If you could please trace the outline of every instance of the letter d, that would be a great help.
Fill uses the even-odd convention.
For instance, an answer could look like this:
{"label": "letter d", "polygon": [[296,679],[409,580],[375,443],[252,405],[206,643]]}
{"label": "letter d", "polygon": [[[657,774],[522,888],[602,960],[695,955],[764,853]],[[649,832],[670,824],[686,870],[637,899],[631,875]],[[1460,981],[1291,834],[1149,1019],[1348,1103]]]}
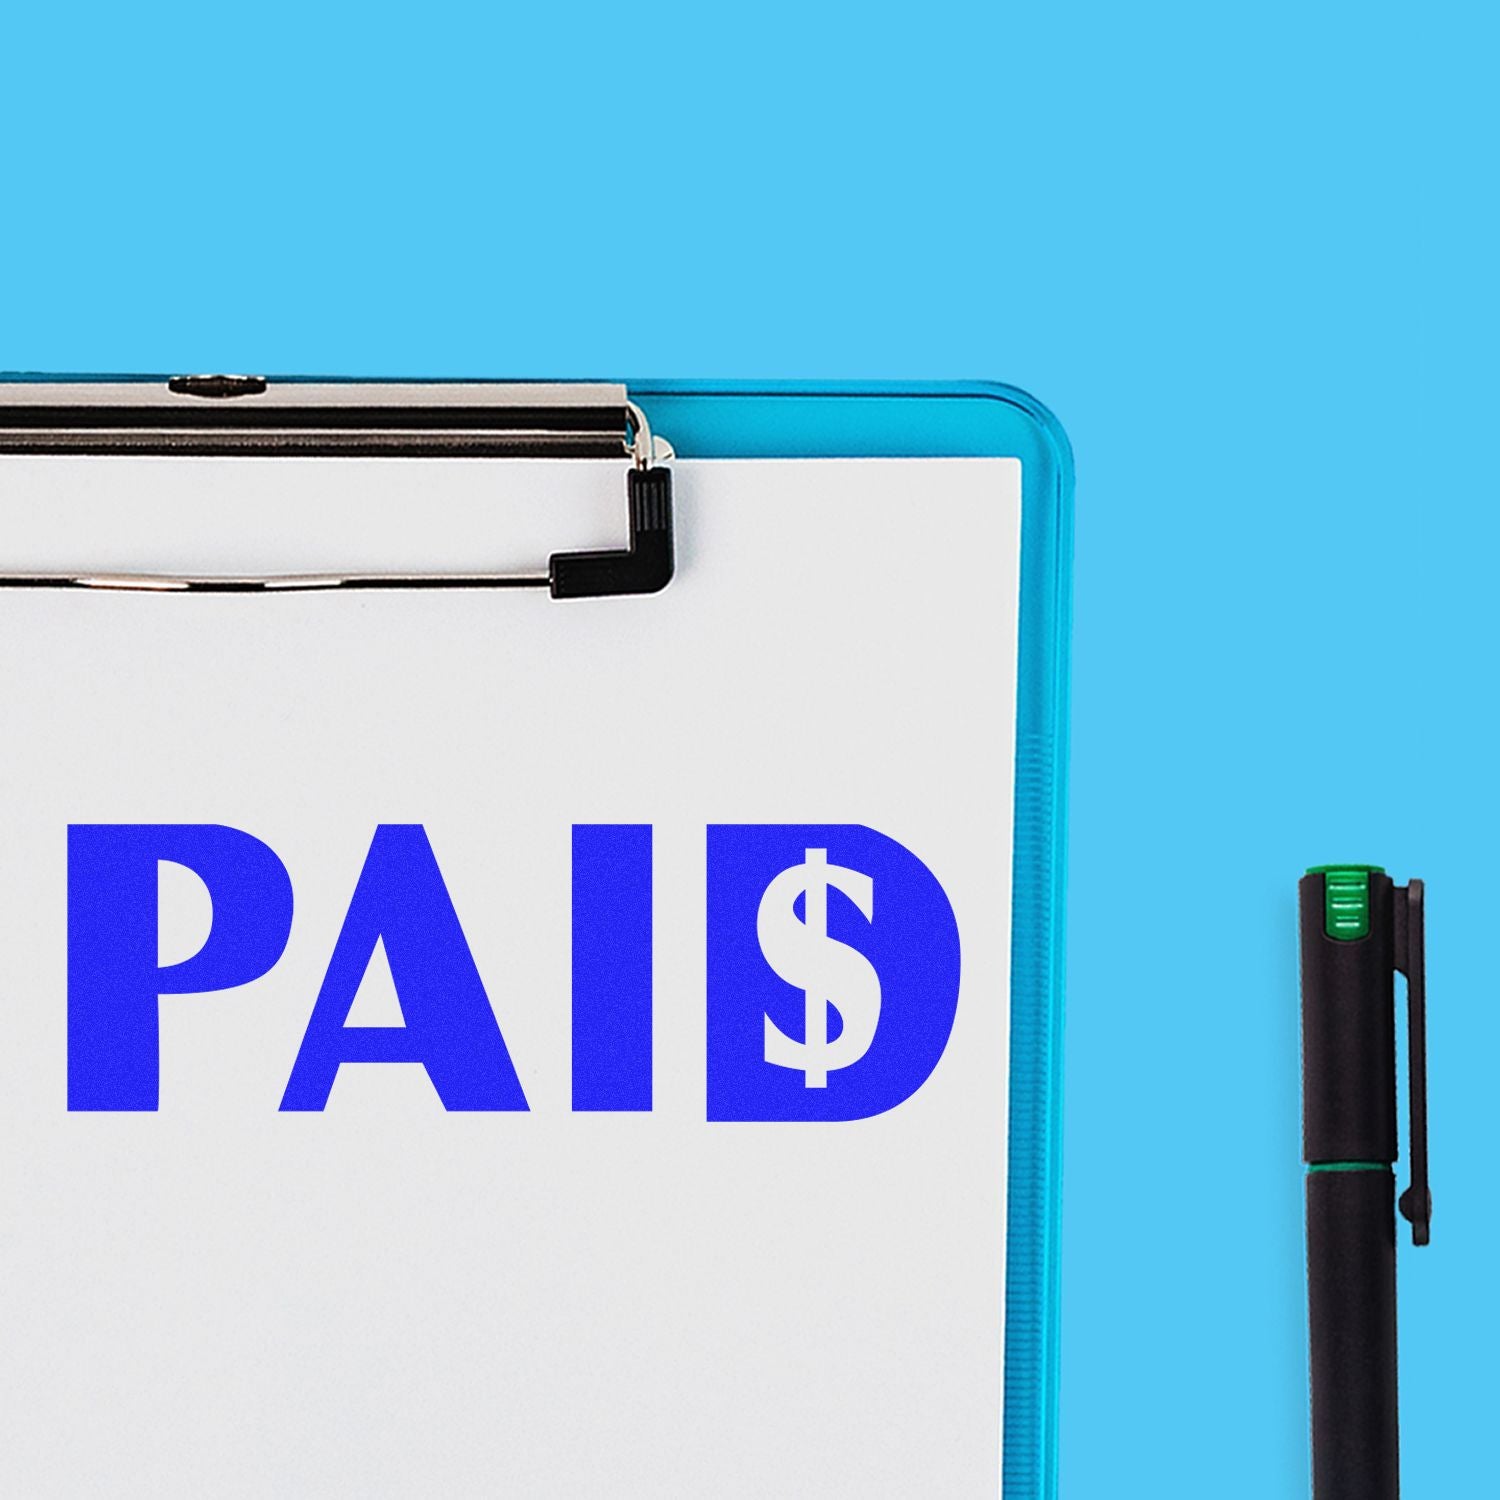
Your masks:
{"label": "letter d", "polygon": [[707,1116],[712,1121],[851,1121],[869,1118],[898,1106],[926,1082],[945,1052],[955,1020],[960,986],[960,939],[951,903],[936,876],[915,854],[893,839],[863,825],[710,825],[707,848]]}

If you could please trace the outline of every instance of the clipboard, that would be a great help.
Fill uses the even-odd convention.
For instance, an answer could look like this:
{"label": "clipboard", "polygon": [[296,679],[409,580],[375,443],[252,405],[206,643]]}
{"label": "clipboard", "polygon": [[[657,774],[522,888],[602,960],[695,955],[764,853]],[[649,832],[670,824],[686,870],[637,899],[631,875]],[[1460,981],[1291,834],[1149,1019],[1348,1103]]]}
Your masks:
{"label": "clipboard", "polygon": [[0,389],[0,684],[9,705],[5,979],[14,1025],[0,1080],[5,1290],[0,1296],[1,1489],[31,1495],[1050,1496],[1054,1494],[1063,829],[1071,460],[1059,426],[1031,397],[997,385],[851,387],[312,382],[195,375],[169,380],[15,381]]}

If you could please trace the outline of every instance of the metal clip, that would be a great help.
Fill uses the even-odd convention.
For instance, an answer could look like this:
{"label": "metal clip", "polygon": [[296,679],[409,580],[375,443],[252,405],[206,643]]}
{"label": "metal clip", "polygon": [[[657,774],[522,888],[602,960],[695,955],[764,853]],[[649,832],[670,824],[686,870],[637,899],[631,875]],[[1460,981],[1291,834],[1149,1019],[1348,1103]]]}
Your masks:
{"label": "metal clip", "polygon": [[1397,888],[1394,915],[1396,968],[1406,976],[1408,989],[1408,1053],[1411,1184],[1399,1197],[1398,1210],[1412,1225],[1414,1245],[1429,1244],[1432,1204],[1428,1174],[1428,1107],[1426,1041],[1424,881],[1413,878],[1405,888]]}
{"label": "metal clip", "polygon": [[0,573],[0,588],[76,588],[182,593],[224,593],[442,589],[548,588],[555,599],[654,592],[670,581],[675,567],[669,445],[653,435],[647,417],[619,385],[457,383],[270,382],[258,376],[197,375],[154,381],[0,383],[0,453],[434,457],[625,457],[632,463],[627,475],[628,546],[621,550],[552,554],[544,571],[521,574],[289,574],[230,576],[82,573]]}

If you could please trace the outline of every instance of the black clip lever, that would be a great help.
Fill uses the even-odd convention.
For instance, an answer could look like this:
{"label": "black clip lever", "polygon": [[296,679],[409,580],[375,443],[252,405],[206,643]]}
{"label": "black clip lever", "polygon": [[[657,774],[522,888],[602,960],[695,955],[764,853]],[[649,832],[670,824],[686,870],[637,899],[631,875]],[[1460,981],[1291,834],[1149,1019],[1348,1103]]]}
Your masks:
{"label": "black clip lever", "polygon": [[551,596],[556,599],[657,593],[671,581],[675,569],[671,471],[664,467],[633,467],[627,475],[629,540],[627,549],[557,553],[549,558],[548,579]]}
{"label": "black clip lever", "polygon": [[1397,888],[1398,899],[1394,909],[1394,943],[1397,969],[1406,976],[1408,989],[1408,1068],[1409,1078],[1411,1185],[1399,1197],[1399,1212],[1412,1224],[1414,1245],[1429,1244],[1432,1204],[1428,1175],[1428,1116],[1426,1047],[1424,881],[1413,878],[1405,888]]}

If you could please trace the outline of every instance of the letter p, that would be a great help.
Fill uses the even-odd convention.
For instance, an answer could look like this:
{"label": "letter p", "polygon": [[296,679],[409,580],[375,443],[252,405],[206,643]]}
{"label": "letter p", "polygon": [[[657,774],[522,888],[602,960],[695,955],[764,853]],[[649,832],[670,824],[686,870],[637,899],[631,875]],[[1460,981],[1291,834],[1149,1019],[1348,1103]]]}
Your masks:
{"label": "letter p", "polygon": [[[280,958],[290,933],[293,908],[292,882],[280,860],[268,846],[240,830],[221,825],[71,824],[68,833],[68,1107],[70,1111],[156,1111],[159,1103],[159,996],[231,989],[262,977]],[[212,925],[207,940],[193,957],[162,968],[158,963],[158,861],[182,864],[203,879],[212,900]]]}

